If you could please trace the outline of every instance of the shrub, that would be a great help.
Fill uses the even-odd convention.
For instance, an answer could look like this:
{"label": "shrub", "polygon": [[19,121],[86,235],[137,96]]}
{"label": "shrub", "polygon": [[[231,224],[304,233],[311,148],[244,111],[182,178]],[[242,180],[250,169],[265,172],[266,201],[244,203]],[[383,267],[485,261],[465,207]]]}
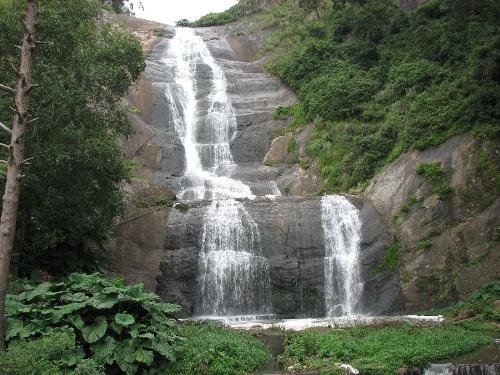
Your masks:
{"label": "shrub", "polygon": [[5,375],[54,375],[63,374],[62,369],[64,365],[64,361],[75,354],[75,336],[73,332],[69,331],[65,332],[58,332],[32,340],[21,340],[12,342],[9,346],[7,352],[0,352],[0,374]]}
{"label": "shrub", "polygon": [[267,363],[270,358],[270,353],[264,344],[247,333],[228,329],[219,324],[213,323],[203,324],[192,322],[180,325],[180,332],[186,339],[180,346],[176,362],[170,363],[165,374],[175,375],[179,374],[188,375],[202,374],[213,375],[233,375],[253,373]]}
{"label": "shrub", "polygon": [[159,297],[151,293],[146,293],[142,284],[125,286],[122,279],[104,279],[98,274],[87,275],[81,274],[73,274],[63,282],[41,284],[37,286],[26,286],[24,291],[16,295],[8,295],[6,321],[7,325],[6,338],[9,342],[18,339],[36,338],[41,336],[50,335],[59,330],[74,330],[76,337],[76,345],[84,350],[65,364],[70,367],[76,365],[88,353],[88,358],[105,367],[106,371],[113,372],[120,370],[127,374],[134,374],[146,368],[160,369],[175,358],[175,351],[180,340],[175,319],[170,316],[179,310],[179,306],[160,302]]}
{"label": "shrub", "polygon": [[298,148],[298,143],[296,138],[294,137],[293,137],[289,140],[287,149],[289,154],[295,154]]}
{"label": "shrub", "polygon": [[435,162],[433,163],[420,163],[417,167],[417,173],[423,176],[426,180],[433,188],[432,193],[438,195],[441,199],[447,197],[452,191],[449,185],[446,180],[445,174],[443,170],[440,162]]}
{"label": "shrub", "polygon": [[400,94],[404,94],[408,90],[415,87],[420,91],[437,75],[436,68],[432,62],[424,59],[420,59],[418,60],[391,66],[389,72],[389,79],[390,83]]}
{"label": "shrub", "polygon": [[403,324],[393,327],[354,327],[341,330],[331,330],[325,333],[311,332],[289,333],[286,338],[283,359],[286,365],[303,366],[310,368],[331,369],[334,363],[348,363],[359,370],[361,374],[382,375],[395,373],[398,368],[415,367],[421,367],[430,361],[444,359],[477,349],[490,343],[494,334],[489,326],[482,325],[479,330],[449,325],[425,327],[420,327],[408,324]]}
{"label": "shrub", "polygon": [[[323,20],[310,22],[311,15],[298,8],[297,2],[282,2],[270,10],[274,30],[263,43],[264,49],[273,54],[273,60],[265,67],[298,92],[306,122],[320,119],[309,148],[318,160],[326,184],[325,189],[332,191],[361,188],[385,165],[410,148],[423,149],[440,144],[453,136],[472,129],[483,136],[494,137],[498,135],[499,52],[500,43],[496,15],[500,10],[500,3],[489,0],[468,1],[440,0],[427,1],[415,11],[405,13],[391,0],[350,2],[336,1],[330,9],[322,8]],[[443,184],[439,196],[447,196],[450,192]]]}
{"label": "shrub", "polygon": [[394,243],[387,249],[383,259],[377,266],[375,269],[375,273],[380,273],[390,271],[397,271],[401,265],[400,252],[400,247],[398,243]]}

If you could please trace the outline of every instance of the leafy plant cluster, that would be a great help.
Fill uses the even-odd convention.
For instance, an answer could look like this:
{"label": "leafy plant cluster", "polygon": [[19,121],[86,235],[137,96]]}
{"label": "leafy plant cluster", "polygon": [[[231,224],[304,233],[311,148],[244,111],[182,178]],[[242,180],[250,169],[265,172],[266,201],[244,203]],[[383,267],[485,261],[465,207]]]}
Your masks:
{"label": "leafy plant cluster", "polygon": [[36,374],[51,375],[57,375],[62,374],[61,369],[64,365],[63,362],[66,357],[74,355],[75,349],[75,335],[71,332],[59,332],[48,336],[44,336],[30,341],[26,340],[21,340],[13,342],[9,347],[8,352],[0,352],[0,373],[4,375]]}
{"label": "leafy plant cluster", "polygon": [[469,298],[459,302],[452,306],[442,309],[433,309],[424,313],[430,315],[441,314],[449,318],[458,320],[472,318],[479,318],[488,321],[500,322],[500,311],[494,307],[494,302],[500,299],[500,281],[494,281],[484,285],[480,288],[474,291]]}
{"label": "leafy plant cluster", "polygon": [[332,369],[334,363],[349,363],[364,375],[383,375],[395,373],[398,368],[415,367],[422,367],[430,361],[449,358],[467,352],[475,350],[492,342],[494,331],[490,325],[484,323],[467,326],[458,326],[450,325],[422,327],[417,325],[407,324],[391,327],[356,327],[339,330],[332,330],[325,333],[308,331],[288,334],[285,343],[285,350],[282,360],[287,365],[319,369],[326,372]]}
{"label": "leafy plant cluster", "polygon": [[278,75],[298,93],[307,123],[316,121],[316,131],[308,148],[309,152],[319,160],[327,190],[346,190],[364,186],[377,171],[409,148],[423,149],[441,143],[452,136],[472,129],[490,137],[499,137],[498,109],[500,45],[498,19],[500,4],[492,0],[469,1],[463,0],[429,0],[413,11],[405,12],[394,1],[386,0],[322,3],[320,21],[313,12],[299,7],[295,1],[285,0],[261,17],[268,26],[276,29],[263,44],[264,52],[274,54],[275,58],[267,66],[268,70]]}
{"label": "leafy plant cluster", "polygon": [[442,167],[441,162],[434,162],[432,163],[420,163],[417,167],[417,173],[423,176],[426,180],[433,188],[432,193],[437,195],[441,198],[445,198],[451,194],[452,190],[446,178],[444,171]]}
{"label": "leafy plant cluster", "polygon": [[75,339],[74,351],[64,336],[56,336],[63,342],[43,353],[49,366],[55,358],[52,351],[72,351],[67,355],[59,358],[61,366],[75,369],[83,359],[91,360],[108,373],[123,372],[127,374],[135,374],[146,370],[150,373],[157,373],[171,362],[176,360],[176,352],[183,339],[179,335],[177,322],[171,315],[179,310],[179,306],[161,302],[157,295],[145,292],[142,284],[125,286],[122,279],[114,279],[106,280],[99,275],[71,274],[65,282],[49,282],[34,286],[27,285],[23,292],[13,295],[8,295],[6,319],[7,327],[6,340],[10,342],[8,355],[2,359],[19,364],[9,353],[16,353],[25,346],[30,347],[30,343],[15,343],[19,340],[42,338],[39,342],[41,351],[44,345],[43,337],[61,333],[73,335]]}
{"label": "leafy plant cluster", "polygon": [[166,374],[175,375],[179,374],[192,375],[200,374],[213,375],[242,375],[252,373],[261,368],[270,360],[270,352],[263,343],[247,333],[230,330],[217,323],[200,323],[192,322],[180,325],[180,333],[187,339],[179,345],[177,360],[169,365]]}
{"label": "leafy plant cluster", "polygon": [[253,14],[259,11],[262,1],[260,0],[239,0],[239,2],[227,10],[219,13],[210,13],[193,22],[190,22],[184,19],[176,22],[177,26],[204,27],[222,25],[234,22],[247,15]]}
{"label": "leafy plant cluster", "polygon": [[[127,118],[126,110],[121,104],[123,96],[145,67],[145,58],[139,40],[124,29],[106,24],[101,19],[101,2],[97,0],[47,0],[40,3],[38,37],[45,44],[38,44],[35,53],[33,73],[36,86],[31,92],[30,117],[39,119],[28,126],[26,156],[32,160],[24,166],[16,237],[16,251],[21,254],[21,273],[28,276],[33,268],[38,267],[57,275],[70,270],[91,270],[95,253],[111,232],[114,218],[123,211],[123,194],[119,186],[133,176],[133,165],[123,157],[120,138],[131,134],[133,129]],[[15,1],[12,6],[0,12],[0,67],[2,83],[14,87],[18,77],[10,65],[17,66],[19,59],[18,45],[23,33],[22,22],[25,1]],[[12,116],[10,96],[1,94],[0,99],[0,121],[7,123]],[[6,132],[1,132],[0,142],[9,143]],[[8,150],[1,150],[0,157],[6,159]],[[3,179],[0,173],[0,186]]]}
{"label": "leafy plant cluster", "polygon": [[393,243],[386,251],[384,256],[382,260],[375,269],[375,273],[381,273],[389,271],[389,272],[393,271],[397,271],[401,265],[400,250],[400,245],[397,243]]}

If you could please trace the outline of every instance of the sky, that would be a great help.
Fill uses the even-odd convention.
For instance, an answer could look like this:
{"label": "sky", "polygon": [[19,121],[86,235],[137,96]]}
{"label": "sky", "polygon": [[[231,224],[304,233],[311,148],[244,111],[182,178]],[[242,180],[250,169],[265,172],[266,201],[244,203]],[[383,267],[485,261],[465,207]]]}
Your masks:
{"label": "sky", "polygon": [[[235,0],[141,0],[144,6],[144,10],[139,9],[136,5],[135,12],[137,17],[160,22],[172,25],[174,25],[177,20],[186,18],[189,20],[195,20],[204,15],[211,12],[219,12],[227,9],[238,2]],[[135,4],[140,0],[133,0]]]}

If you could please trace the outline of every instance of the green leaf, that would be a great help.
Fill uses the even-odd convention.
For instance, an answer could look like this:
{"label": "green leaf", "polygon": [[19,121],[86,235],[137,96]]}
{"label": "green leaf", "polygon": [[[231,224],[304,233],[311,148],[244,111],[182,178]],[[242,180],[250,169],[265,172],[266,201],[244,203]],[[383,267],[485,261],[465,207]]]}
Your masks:
{"label": "green leaf", "polygon": [[113,357],[114,351],[116,347],[116,342],[114,338],[110,336],[106,336],[104,340],[96,343],[91,346],[91,350],[92,350],[94,354],[92,357],[95,361],[99,363],[103,363],[112,364],[113,362]]}
{"label": "green leaf", "polygon": [[7,327],[6,334],[6,340],[8,341],[18,335],[20,335],[23,330],[23,322],[19,320],[15,319],[7,319],[6,324],[6,329]]}
{"label": "green leaf", "polygon": [[134,357],[136,361],[144,363],[148,366],[150,366],[152,362],[154,357],[154,353],[141,347],[139,347],[136,351]]}
{"label": "green leaf", "polygon": [[171,361],[175,361],[175,353],[172,346],[169,341],[165,338],[158,338],[153,341],[153,349],[155,350],[161,355],[167,359]]}
{"label": "green leaf", "polygon": [[115,322],[120,325],[124,326],[128,326],[135,323],[135,319],[132,315],[125,313],[117,313],[115,316]]}
{"label": "green leaf", "polygon": [[111,296],[102,294],[101,296],[101,294],[97,297],[92,299],[91,305],[96,308],[99,309],[109,309],[113,307],[114,305],[118,303],[118,301],[116,297]]}
{"label": "green leaf", "polygon": [[67,317],[67,321],[80,330],[84,327],[84,322],[80,315],[78,314],[74,315],[71,315]]}
{"label": "green leaf", "polygon": [[108,327],[108,323],[104,317],[96,317],[96,323],[82,328],[81,331],[86,342],[89,343],[93,343],[104,337],[105,334]]}

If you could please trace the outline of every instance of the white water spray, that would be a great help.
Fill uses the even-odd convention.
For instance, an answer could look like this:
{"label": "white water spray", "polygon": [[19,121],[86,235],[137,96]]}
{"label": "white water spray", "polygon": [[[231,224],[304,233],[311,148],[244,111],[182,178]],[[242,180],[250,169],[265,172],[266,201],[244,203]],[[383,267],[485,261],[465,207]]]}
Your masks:
{"label": "white water spray", "polygon": [[361,223],[356,207],[343,196],[330,195],[322,197],[321,204],[321,214],[325,245],[324,271],[325,289],[325,301],[327,316],[355,314],[358,300],[362,290],[362,284],[360,274],[359,256]]}
{"label": "white water spray", "polygon": [[[251,197],[251,188],[243,182],[230,178],[235,166],[229,145],[234,137],[237,125],[235,113],[226,92],[226,79],[221,68],[217,65],[203,40],[189,28],[177,28],[175,37],[171,41],[167,63],[174,67],[174,83],[168,86],[166,94],[169,102],[176,131],[184,147],[186,164],[184,175],[181,179],[179,197],[186,200],[213,200],[205,213],[200,258],[201,314],[222,315],[260,313],[266,312],[270,305],[270,273],[269,261],[261,256],[260,237],[257,225],[238,198]],[[210,73],[210,94],[205,98],[199,98],[198,75]],[[199,105],[204,99],[205,108]]]}

